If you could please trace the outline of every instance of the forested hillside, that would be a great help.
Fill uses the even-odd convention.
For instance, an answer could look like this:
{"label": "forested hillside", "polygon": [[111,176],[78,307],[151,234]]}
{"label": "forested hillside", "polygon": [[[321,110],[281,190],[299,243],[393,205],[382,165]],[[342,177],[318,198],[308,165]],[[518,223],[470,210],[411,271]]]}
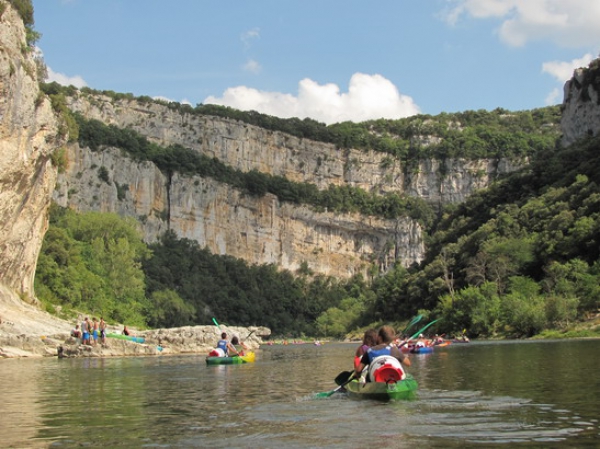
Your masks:
{"label": "forested hillside", "polygon": [[[300,184],[254,171],[244,173],[179,146],[160,147],[131,130],[121,129],[65,112],[81,145],[92,148],[117,147],[139,160],[150,160],[166,172],[192,173],[215,178],[254,195],[275,194],[280,200],[308,204],[313,207],[391,217],[409,215],[425,224],[429,235],[427,260],[409,269],[397,267],[383,276],[345,281],[316,276],[306,267],[296,273],[281,271],[275,266],[252,266],[233,258],[217,256],[169,233],[149,248],[151,256],[139,259],[146,291],[136,320],[156,327],[206,322],[213,314],[228,322],[245,325],[258,324],[270,326],[276,334],[319,334],[339,336],[363,326],[390,319],[400,321],[418,312],[443,319],[444,330],[450,334],[466,328],[471,335],[533,335],[545,329],[559,329],[598,306],[593,285],[597,271],[597,222],[595,202],[594,140],[566,150],[557,148],[560,115],[557,107],[512,113],[501,110],[412,117],[407,119],[326,126],[310,120],[282,119],[218,107],[169,104],[195,114],[218,114],[304,137],[382,151],[411,160],[423,157],[528,157],[532,163],[519,172],[498,181],[490,188],[473,196],[464,204],[437,211],[418,198],[374,194],[343,186],[320,191],[309,184]],[[69,89],[53,84],[43,86],[59,109]],[[46,303],[69,302],[46,289]],[[122,319],[122,313],[107,313],[114,319]]]}
{"label": "forested hillside", "polygon": [[422,265],[410,270],[399,269],[374,284],[377,292],[377,316],[383,317],[401,310],[407,315],[424,308],[433,316],[443,318],[444,328],[454,331],[466,328],[471,335],[489,336],[500,335],[531,336],[549,329],[559,330],[568,328],[568,324],[597,312],[600,305],[600,138],[586,139],[566,149],[559,149],[538,155],[527,168],[497,183],[489,189],[472,196],[466,203],[445,214],[432,231],[427,259]]}

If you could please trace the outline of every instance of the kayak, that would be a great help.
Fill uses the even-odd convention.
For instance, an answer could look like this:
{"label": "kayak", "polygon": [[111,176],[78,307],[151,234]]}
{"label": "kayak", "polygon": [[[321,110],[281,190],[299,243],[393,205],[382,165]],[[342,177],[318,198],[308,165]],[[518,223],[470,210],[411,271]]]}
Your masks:
{"label": "kayak", "polygon": [[427,346],[425,347],[415,347],[410,350],[411,353],[415,354],[419,354],[432,353],[433,351],[433,347]]}
{"label": "kayak", "polygon": [[129,336],[121,334],[109,333],[107,333],[106,336],[112,338],[121,339],[130,341],[138,343],[143,343],[145,342],[145,338],[141,337]]}
{"label": "kayak", "polygon": [[206,363],[209,365],[223,365],[234,364],[251,363],[255,361],[255,352],[249,352],[242,356],[223,357],[213,356],[208,356],[206,359]]}
{"label": "kayak", "polygon": [[416,392],[418,388],[418,383],[409,373],[405,379],[395,383],[373,382],[368,382],[364,383],[357,380],[353,380],[344,386],[350,398],[358,398],[384,400],[408,400],[416,398]]}

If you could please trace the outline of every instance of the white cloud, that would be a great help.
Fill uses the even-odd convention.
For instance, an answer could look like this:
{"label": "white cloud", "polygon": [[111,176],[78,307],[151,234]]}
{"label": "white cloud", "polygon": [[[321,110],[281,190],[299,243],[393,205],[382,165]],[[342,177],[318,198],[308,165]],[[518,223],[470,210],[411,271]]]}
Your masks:
{"label": "white cloud", "polygon": [[151,97],[155,100],[157,100],[171,103],[174,102],[182,104],[186,104],[192,106],[193,106],[191,102],[191,101],[186,98],[182,99],[181,101],[177,101],[170,98],[163,96],[160,95]]}
{"label": "white cloud", "polygon": [[249,59],[243,66],[243,70],[254,74],[259,74],[262,70],[262,66],[256,61],[252,59]]}
{"label": "white cloud", "polygon": [[48,76],[46,82],[56,82],[61,85],[68,86],[72,85],[78,88],[87,86],[87,84],[81,76],[77,75],[72,77],[59,73],[55,72],[49,67],[47,67]]}
{"label": "white cloud", "polygon": [[546,96],[545,103],[548,107],[549,106],[555,105],[561,103],[561,97],[562,93],[560,89],[556,88],[555,88]]}
{"label": "white cloud", "polygon": [[446,15],[446,20],[453,25],[464,15],[478,19],[497,18],[503,20],[498,31],[501,40],[512,46],[521,46],[532,40],[547,40],[554,41],[558,46],[581,47],[600,42],[600,2],[593,0],[451,0],[452,6]]}
{"label": "white cloud", "polygon": [[252,41],[255,39],[259,39],[260,37],[260,29],[258,28],[254,28],[245,32],[241,35],[241,39],[243,43],[246,48],[250,46]]}
{"label": "white cloud", "polygon": [[542,68],[542,72],[547,73],[554,77],[558,81],[563,83],[569,80],[573,75],[574,70],[581,67],[587,67],[594,58],[593,54],[587,53],[583,57],[571,60],[572,61],[552,61],[543,63]]}
{"label": "white cloud", "polygon": [[227,106],[242,110],[253,110],[263,113],[284,118],[296,117],[301,118],[308,117],[328,124],[346,121],[362,122],[366,120],[383,118],[396,119],[417,114],[421,112],[411,97],[400,94],[397,88],[388,80],[379,74],[371,75],[356,73],[351,77],[348,93],[341,93],[337,85],[332,83],[321,85],[307,78],[300,81],[297,96],[275,92],[262,91],[244,86],[228,88],[220,98],[212,96],[207,97],[203,103]]}

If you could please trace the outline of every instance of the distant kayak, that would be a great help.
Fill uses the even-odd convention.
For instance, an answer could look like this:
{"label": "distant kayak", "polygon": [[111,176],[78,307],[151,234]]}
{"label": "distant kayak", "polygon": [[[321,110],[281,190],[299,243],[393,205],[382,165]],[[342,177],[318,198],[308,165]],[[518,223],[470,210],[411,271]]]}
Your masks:
{"label": "distant kayak", "polygon": [[232,364],[253,363],[255,360],[255,352],[249,352],[242,356],[223,357],[215,356],[208,356],[206,359],[206,363],[209,365],[225,365]]}
{"label": "distant kayak", "polygon": [[119,339],[126,340],[138,343],[144,343],[146,338],[142,337],[130,336],[121,334],[109,333],[105,335],[110,338],[114,338]]}
{"label": "distant kayak", "polygon": [[414,354],[419,354],[432,353],[434,349],[430,346],[425,346],[423,347],[414,347],[409,351]]}

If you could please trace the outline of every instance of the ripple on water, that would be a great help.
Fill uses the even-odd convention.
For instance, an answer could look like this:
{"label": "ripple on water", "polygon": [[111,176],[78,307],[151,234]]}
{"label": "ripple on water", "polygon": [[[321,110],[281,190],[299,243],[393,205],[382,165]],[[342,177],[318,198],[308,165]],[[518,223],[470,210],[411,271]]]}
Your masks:
{"label": "ripple on water", "polygon": [[435,440],[446,441],[450,440],[483,444],[501,444],[527,442],[536,442],[543,443],[563,441],[589,429],[591,423],[585,423],[572,411],[561,408],[554,408],[549,404],[536,404],[529,400],[505,396],[486,396],[478,392],[468,391],[442,391],[431,390],[420,392],[419,401],[412,403],[414,413],[407,417],[408,436],[420,440],[425,437],[433,444]]}

